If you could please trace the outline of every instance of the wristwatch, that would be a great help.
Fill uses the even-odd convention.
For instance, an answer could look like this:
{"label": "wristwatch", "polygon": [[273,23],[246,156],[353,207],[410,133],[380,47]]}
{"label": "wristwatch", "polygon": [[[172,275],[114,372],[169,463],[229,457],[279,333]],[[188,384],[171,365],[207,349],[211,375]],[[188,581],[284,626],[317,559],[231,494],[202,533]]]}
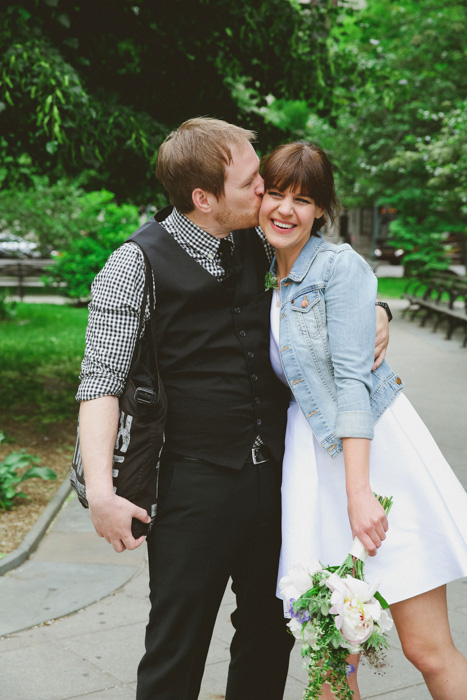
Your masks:
{"label": "wristwatch", "polygon": [[376,305],[380,306],[385,309],[386,312],[388,317],[388,322],[390,322],[392,320],[393,316],[390,310],[389,305],[385,302],[380,301],[376,301],[375,304]]}

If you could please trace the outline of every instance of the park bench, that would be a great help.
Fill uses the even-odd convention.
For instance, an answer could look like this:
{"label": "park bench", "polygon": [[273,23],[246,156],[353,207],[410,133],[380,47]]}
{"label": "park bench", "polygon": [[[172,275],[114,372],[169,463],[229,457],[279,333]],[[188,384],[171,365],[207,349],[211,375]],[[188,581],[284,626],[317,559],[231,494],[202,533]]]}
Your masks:
{"label": "park bench", "polygon": [[0,258],[0,287],[6,288],[11,291],[15,290],[20,299],[23,300],[25,288],[44,288],[44,283],[41,278],[46,272],[48,267],[54,263],[54,259],[28,259],[6,258]]}
{"label": "park bench", "polygon": [[401,297],[409,301],[409,306],[402,311],[403,315],[410,313],[412,318],[420,314],[420,325],[424,327],[428,319],[434,318],[433,333],[443,321],[447,321],[447,329],[446,338],[450,339],[454,331],[460,327],[464,328],[463,348],[467,346],[467,278],[446,272],[440,272],[427,276],[422,276],[411,279],[408,283]]}

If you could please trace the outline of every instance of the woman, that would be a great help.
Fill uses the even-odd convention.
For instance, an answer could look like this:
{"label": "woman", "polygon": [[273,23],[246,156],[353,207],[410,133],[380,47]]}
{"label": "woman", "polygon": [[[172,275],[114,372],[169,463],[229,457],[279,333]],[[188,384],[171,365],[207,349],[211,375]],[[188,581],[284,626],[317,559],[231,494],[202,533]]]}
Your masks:
{"label": "woman", "polygon": [[[364,570],[369,581],[383,579],[379,589],[388,602],[406,656],[422,673],[432,697],[438,700],[462,700],[467,686],[467,661],[453,645],[447,615],[446,582],[467,575],[467,496],[427,430],[402,392],[402,381],[385,362],[372,373],[375,320],[376,278],[367,263],[346,244],[339,246],[326,242],[318,233],[326,219],[334,220],[337,210],[331,163],[321,148],[302,142],[277,147],[263,162],[265,189],[259,223],[277,253],[271,269],[278,282],[271,308],[271,359],[276,373],[293,391],[289,409],[283,477],[283,539],[279,579],[296,563],[319,559],[324,565],[340,563],[346,555],[353,536],[358,536],[370,554]],[[394,504],[388,520],[373,492],[393,497]],[[349,678],[358,700],[356,673]],[[333,697],[325,686],[323,698]]]}

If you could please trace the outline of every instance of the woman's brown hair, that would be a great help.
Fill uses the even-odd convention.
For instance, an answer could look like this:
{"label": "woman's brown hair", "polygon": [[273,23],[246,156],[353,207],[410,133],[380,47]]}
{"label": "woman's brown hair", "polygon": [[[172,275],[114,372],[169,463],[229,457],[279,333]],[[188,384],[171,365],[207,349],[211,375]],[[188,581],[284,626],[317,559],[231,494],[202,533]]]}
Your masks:
{"label": "woman's brown hair", "polygon": [[261,173],[264,180],[265,190],[277,189],[282,192],[289,188],[314,200],[315,204],[325,210],[325,214],[314,222],[311,234],[319,236],[318,232],[327,221],[332,225],[339,212],[339,205],[335,192],[332,166],[326,154],[320,147],[305,141],[300,141],[279,146],[261,160]]}

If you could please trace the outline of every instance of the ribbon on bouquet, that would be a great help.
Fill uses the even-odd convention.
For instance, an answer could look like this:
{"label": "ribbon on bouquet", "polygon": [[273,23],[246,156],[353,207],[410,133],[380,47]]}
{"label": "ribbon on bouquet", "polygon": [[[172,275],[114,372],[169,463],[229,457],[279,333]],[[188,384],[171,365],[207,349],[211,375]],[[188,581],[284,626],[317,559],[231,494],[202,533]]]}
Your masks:
{"label": "ribbon on bouquet", "polygon": [[355,537],[353,541],[352,545],[348,553],[352,556],[356,557],[356,558],[365,563],[368,557],[368,552],[365,547],[359,539],[358,537]]}

